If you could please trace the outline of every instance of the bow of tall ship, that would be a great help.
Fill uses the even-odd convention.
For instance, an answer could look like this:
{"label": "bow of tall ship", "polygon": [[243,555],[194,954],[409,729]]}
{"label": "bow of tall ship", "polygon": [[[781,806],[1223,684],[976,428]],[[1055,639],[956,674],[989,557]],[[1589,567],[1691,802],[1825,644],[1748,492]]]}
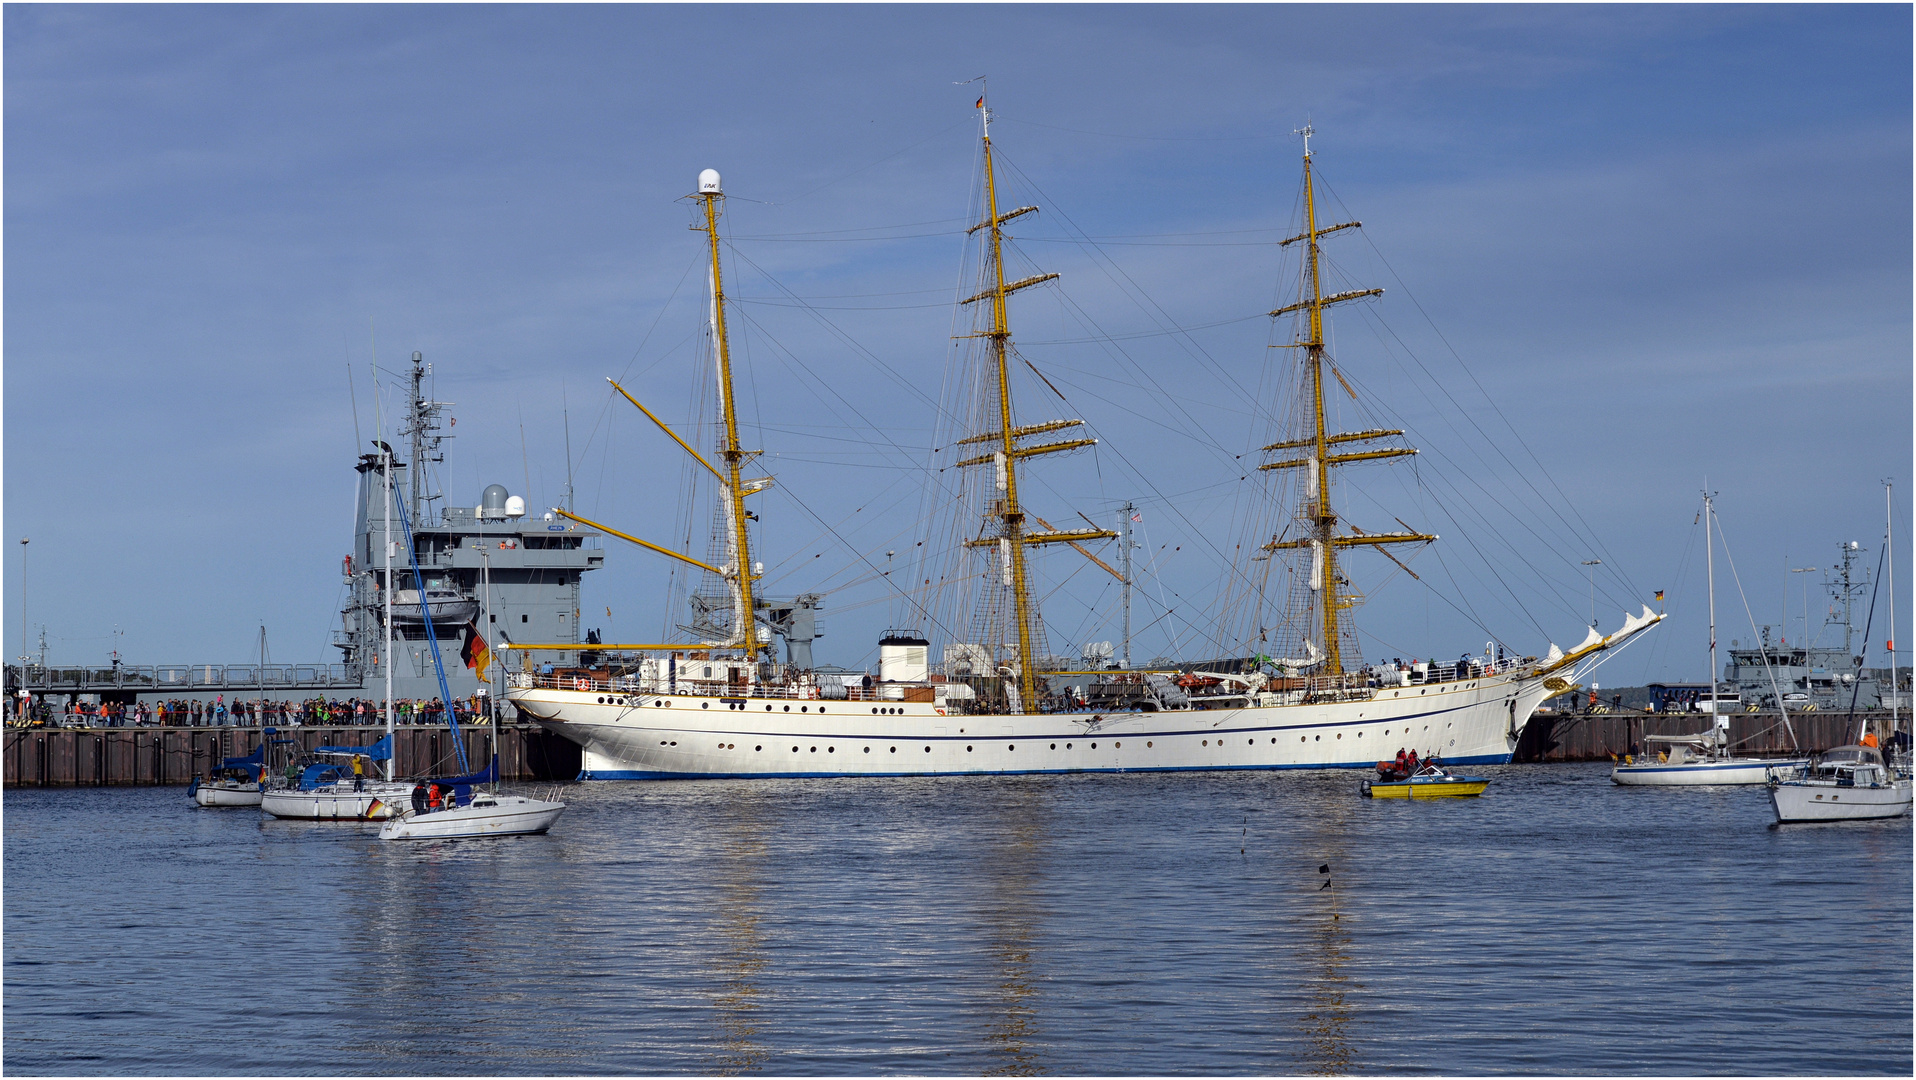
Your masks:
{"label": "bow of tall ship", "polygon": [[[1344,563],[1438,540],[1409,526],[1387,532],[1367,528],[1333,503],[1334,477],[1347,468],[1415,455],[1396,429],[1338,430],[1326,416],[1327,383],[1357,398],[1326,345],[1326,310],[1382,292],[1379,288],[1326,293],[1321,285],[1321,243],[1359,223],[1320,224],[1307,128],[1304,132],[1301,231],[1283,244],[1301,255],[1297,296],[1270,314],[1291,340],[1277,349],[1285,428],[1263,448],[1270,507],[1251,564],[1233,570],[1243,595],[1224,597],[1220,609],[1254,615],[1235,657],[1204,663],[1098,672],[1102,697],[1065,692],[1073,674],[1049,655],[1034,579],[1042,559],[1079,557],[1117,533],[1098,527],[1055,529],[1031,502],[1028,475],[1050,458],[1096,445],[1081,419],[1022,412],[1015,398],[1011,297],[1059,276],[1047,272],[1006,279],[1005,226],[1037,207],[1001,208],[988,109],[981,97],[979,218],[967,232],[979,243],[976,286],[962,305],[973,313],[965,401],[949,405],[970,427],[958,437],[952,551],[970,591],[957,618],[889,632],[880,642],[877,677],[852,680],[814,669],[810,656],[812,596],[801,629],[793,605],[760,596],[746,499],[772,479],[747,476],[733,393],[719,227],[724,199],[716,172],[703,173],[695,200],[709,245],[711,298],[708,340],[718,391],[716,464],[646,412],[718,481],[720,530],[712,563],[633,537],[625,538],[699,568],[721,586],[716,597],[694,598],[703,640],[603,647],[629,657],[624,663],[564,668],[523,664],[506,695],[524,714],[583,747],[584,778],[610,779],[1368,767],[1405,745],[1454,763],[1505,763],[1539,702],[1574,688],[1603,657],[1662,619],[1646,607],[1607,636],[1592,628],[1576,648],[1516,657],[1497,644],[1452,663],[1364,662],[1353,615],[1358,600]],[[779,635],[787,641],[782,661],[769,643]]]}

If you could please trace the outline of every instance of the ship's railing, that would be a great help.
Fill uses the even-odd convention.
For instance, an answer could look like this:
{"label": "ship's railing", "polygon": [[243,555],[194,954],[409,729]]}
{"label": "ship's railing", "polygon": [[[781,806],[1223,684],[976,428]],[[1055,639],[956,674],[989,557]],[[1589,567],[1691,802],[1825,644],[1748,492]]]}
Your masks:
{"label": "ship's railing", "polygon": [[881,685],[870,688],[855,686],[841,688],[835,685],[732,684],[681,679],[673,689],[646,688],[639,677],[578,673],[538,673],[520,672],[510,676],[511,686],[521,689],[548,689],[664,698],[669,697],[787,700],[837,700],[861,702],[901,701],[915,698],[925,701],[932,700],[930,687],[915,685]]}
{"label": "ship's railing", "polygon": [[40,693],[152,692],[241,691],[249,689],[343,689],[360,687],[364,682],[356,664],[227,665],[223,664],[173,664],[169,665],[65,666],[28,665],[23,675],[23,688]]}

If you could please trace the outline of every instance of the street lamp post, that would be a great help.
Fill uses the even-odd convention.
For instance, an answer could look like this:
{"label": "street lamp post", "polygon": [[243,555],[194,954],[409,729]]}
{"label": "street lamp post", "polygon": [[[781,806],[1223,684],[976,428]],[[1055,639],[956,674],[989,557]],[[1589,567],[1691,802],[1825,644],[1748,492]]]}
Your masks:
{"label": "street lamp post", "polygon": [[1594,616],[1594,568],[1602,564],[1601,560],[1593,559],[1583,561],[1581,565],[1590,568],[1589,572],[1590,624],[1593,629],[1597,626],[1597,621]]}

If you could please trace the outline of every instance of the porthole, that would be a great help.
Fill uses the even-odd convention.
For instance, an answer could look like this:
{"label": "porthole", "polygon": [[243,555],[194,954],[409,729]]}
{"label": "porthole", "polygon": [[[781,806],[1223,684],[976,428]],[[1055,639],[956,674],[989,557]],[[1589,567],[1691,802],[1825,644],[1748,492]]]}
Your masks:
{"label": "porthole", "polygon": [[1152,748],[1154,744],[1151,741],[1147,741],[1147,748]]}
{"label": "porthole", "polygon": [[672,746],[673,746],[677,745],[676,741],[672,741],[668,744]]}
{"label": "porthole", "polygon": [[704,709],[709,708],[709,702],[701,702],[701,708]]}
{"label": "porthole", "polygon": [[931,748],[928,744],[924,749],[926,753],[931,753]]}
{"label": "porthole", "polygon": [[803,713],[808,711],[808,706],[801,706],[801,712]]}
{"label": "porthole", "polygon": [[1365,735],[1361,730],[1357,733],[1356,737],[1361,738]]}
{"label": "porthole", "polygon": [[603,696],[599,696],[601,697],[596,698],[596,702],[600,704],[604,704],[606,700]]}
{"label": "porthole", "polygon": [[1321,741],[1321,734],[1313,737],[1314,741]]}
{"label": "porthole", "polygon": [[1201,745],[1208,747],[1208,739],[1202,740]]}
{"label": "porthole", "polygon": [[817,748],[814,746],[810,748],[810,752],[815,753]]}
{"label": "porthole", "polygon": [[897,752],[897,748],[894,746],[889,748],[889,752],[894,754]]}
{"label": "porthole", "polygon": [[800,748],[797,746],[792,747],[792,752],[796,753],[800,752]]}
{"label": "porthole", "polygon": [[785,705],[781,710],[785,712],[789,712],[789,705]]}
{"label": "porthole", "polygon": [[1114,742],[1114,748],[1121,748],[1121,742]]}
{"label": "porthole", "polygon": [[821,706],[819,710],[821,714],[827,711],[825,707]]}
{"label": "porthole", "polygon": [[1275,744],[1277,740],[1274,737],[1270,740],[1272,744]]}
{"label": "porthole", "polygon": [[662,740],[661,739],[660,744],[661,745],[668,745],[666,741]]}
{"label": "porthole", "polygon": [[729,750],[731,749],[735,749],[735,744],[727,744],[726,748]]}
{"label": "porthole", "polygon": [[1057,749],[1057,744],[1053,743],[1048,747],[1053,750]]}
{"label": "porthole", "polygon": [[1095,742],[1091,744],[1090,748],[1095,749],[1097,748],[1097,744]]}
{"label": "porthole", "polygon": [[1066,743],[1066,749],[1068,750],[1073,747],[1073,743]]}
{"label": "porthole", "polygon": [[828,753],[835,753],[835,747],[828,746]]}
{"label": "porthole", "polygon": [[763,748],[762,745],[758,745],[754,747],[755,752],[756,751],[762,752]]}
{"label": "porthole", "polygon": [[1254,745],[1254,739],[1247,739],[1247,745]]}
{"label": "porthole", "polygon": [[1300,742],[1305,742],[1307,741],[1305,737],[1301,736],[1300,737]]}
{"label": "porthole", "polygon": [[878,710],[875,706],[872,709],[872,714],[874,715],[878,714]]}
{"label": "porthole", "polygon": [[1342,736],[1342,732],[1338,733],[1337,732],[1336,738],[1341,741]]}
{"label": "porthole", "polygon": [[864,748],[863,752],[868,754],[871,752],[871,748],[868,746]]}
{"label": "porthole", "polygon": [[973,749],[974,748],[968,745],[966,748],[967,752],[972,752]]}

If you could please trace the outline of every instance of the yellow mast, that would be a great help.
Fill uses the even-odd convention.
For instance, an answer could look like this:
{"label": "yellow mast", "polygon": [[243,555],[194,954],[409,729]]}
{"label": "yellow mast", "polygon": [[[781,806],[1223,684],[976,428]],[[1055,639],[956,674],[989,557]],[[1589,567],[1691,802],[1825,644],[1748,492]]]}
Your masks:
{"label": "yellow mast", "polygon": [[1028,533],[1018,491],[1018,462],[1025,457],[1094,445],[1096,439],[1081,439],[1034,445],[1019,445],[1024,436],[1081,425],[1081,420],[1052,421],[1022,428],[1014,427],[1008,359],[1010,337],[1007,296],[1017,290],[1059,277],[1056,273],[1042,274],[1006,283],[1002,259],[1003,223],[1037,208],[1023,207],[999,215],[989,126],[990,112],[982,95],[977,106],[982,112],[984,169],[987,219],[969,231],[989,230],[990,287],[964,302],[991,301],[990,327],[983,335],[991,340],[998,401],[998,431],[968,438],[961,443],[998,443],[997,451],[958,462],[959,467],[992,464],[996,470],[996,484],[1002,495],[992,508],[1001,525],[1000,536],[967,542],[969,547],[997,546],[1009,569],[1011,601],[1018,639],[1019,711],[1030,715],[1040,711],[1038,660],[1033,654],[1032,607],[1029,599],[1025,548],[1030,545],[1102,539],[1117,535],[1107,530]]}
{"label": "yellow mast", "polygon": [[1296,344],[1305,347],[1309,374],[1313,430],[1309,437],[1272,444],[1262,449],[1309,449],[1309,457],[1262,464],[1261,470],[1300,467],[1308,469],[1304,514],[1310,523],[1309,539],[1265,545],[1265,549],[1312,548],[1311,588],[1320,594],[1324,651],[1324,675],[1344,674],[1338,613],[1351,605],[1355,598],[1340,592],[1336,551],[1341,547],[1436,541],[1437,536],[1410,532],[1336,536],[1337,516],[1331,505],[1330,467],[1351,462],[1415,454],[1414,448],[1391,448],[1332,455],[1331,446],[1402,434],[1402,430],[1374,430],[1334,435],[1327,430],[1324,405],[1324,352],[1323,309],[1333,304],[1382,294],[1382,288],[1358,290],[1324,296],[1321,287],[1319,238],[1346,228],[1362,227],[1360,222],[1349,222],[1318,229],[1309,141],[1315,130],[1308,125],[1299,131],[1304,140],[1303,164],[1305,232],[1282,242],[1281,246],[1306,241],[1306,298],[1270,313],[1274,318],[1301,311],[1307,314],[1306,338]]}
{"label": "yellow mast", "polygon": [[725,496],[729,504],[732,547],[735,561],[730,574],[738,606],[735,613],[734,640],[750,657],[763,648],[756,637],[756,617],[752,589],[753,575],[746,524],[745,491],[741,481],[741,465],[748,455],[739,444],[725,323],[719,235],[717,228],[718,203],[722,196],[719,173],[708,169],[701,173],[698,194],[703,203],[710,254],[712,325],[718,368],[718,383],[725,429],[725,441],[721,455],[726,465]]}

